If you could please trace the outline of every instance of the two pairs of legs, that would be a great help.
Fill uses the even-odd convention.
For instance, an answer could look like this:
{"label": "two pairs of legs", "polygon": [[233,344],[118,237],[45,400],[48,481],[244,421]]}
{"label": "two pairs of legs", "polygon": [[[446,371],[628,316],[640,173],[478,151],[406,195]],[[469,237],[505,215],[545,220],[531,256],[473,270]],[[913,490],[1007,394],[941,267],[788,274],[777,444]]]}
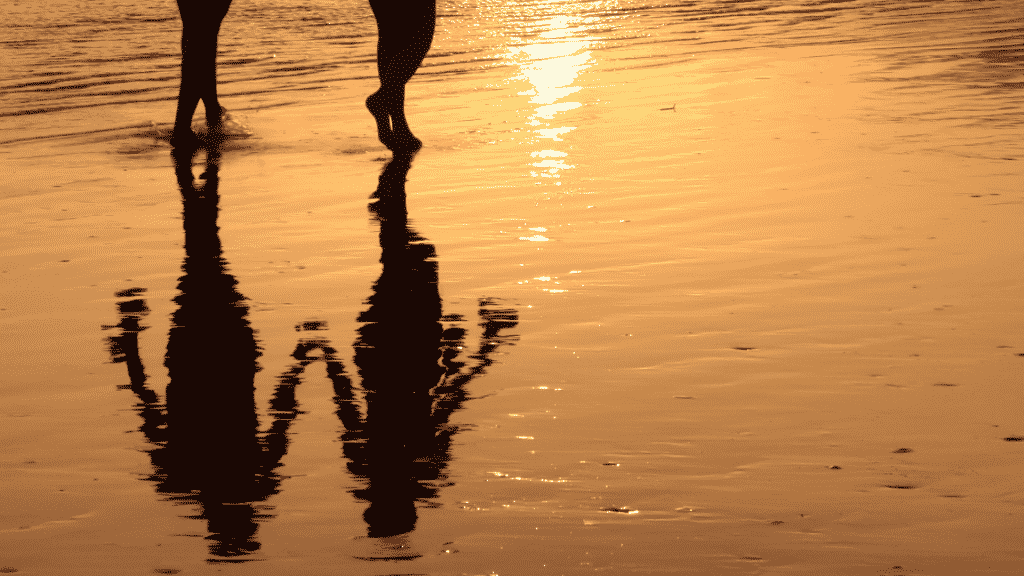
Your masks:
{"label": "two pairs of legs", "polygon": [[[378,71],[381,87],[366,99],[366,105],[376,121],[380,141],[394,152],[413,152],[423,145],[411,132],[404,113],[405,85],[418,69],[431,45],[436,15],[435,0],[369,0],[378,28]],[[181,84],[171,144],[177,147],[195,147],[201,143],[191,129],[191,120],[200,100],[204,102],[209,138],[218,138],[222,125],[222,111],[217,97],[216,74],[217,40],[221,24],[229,9],[231,0],[176,0],[182,20],[182,53]]]}

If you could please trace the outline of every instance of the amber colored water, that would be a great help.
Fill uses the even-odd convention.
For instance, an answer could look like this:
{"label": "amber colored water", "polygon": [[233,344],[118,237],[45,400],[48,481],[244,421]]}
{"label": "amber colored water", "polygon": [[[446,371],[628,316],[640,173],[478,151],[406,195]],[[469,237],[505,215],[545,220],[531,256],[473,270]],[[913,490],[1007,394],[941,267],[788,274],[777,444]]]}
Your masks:
{"label": "amber colored water", "polygon": [[176,95],[179,26],[174,2],[15,0],[0,10],[0,215],[0,570],[20,574],[798,574],[875,575],[1017,574],[1024,564],[1023,317],[1024,25],[1017,1],[441,2],[433,50],[408,89],[409,122],[426,147],[406,164],[380,145],[362,99],[376,88],[373,15],[363,2],[235,0],[221,35],[220,93],[237,124],[219,159],[203,153],[176,167],[165,142]]}

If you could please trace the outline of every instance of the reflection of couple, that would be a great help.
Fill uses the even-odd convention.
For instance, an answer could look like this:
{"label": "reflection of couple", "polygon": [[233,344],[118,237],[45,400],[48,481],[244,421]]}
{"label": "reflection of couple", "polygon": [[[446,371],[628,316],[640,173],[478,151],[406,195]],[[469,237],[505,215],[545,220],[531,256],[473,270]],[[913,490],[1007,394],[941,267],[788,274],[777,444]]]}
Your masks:
{"label": "reflection of couple", "polygon": [[[405,86],[419,67],[430,47],[434,33],[436,13],[435,0],[369,0],[378,28],[377,64],[381,87],[365,101],[376,122],[380,141],[394,152],[413,152],[423,145],[410,131],[404,112]],[[195,149],[202,144],[191,129],[192,117],[200,100],[204,103],[209,137],[215,139],[221,133],[223,113],[217,97],[216,74],[217,39],[221,24],[229,9],[231,0],[177,0],[182,22],[182,51],[181,82],[171,144],[180,149]]]}
{"label": "reflection of couple", "polygon": [[[444,484],[452,437],[457,430],[448,420],[468,397],[465,385],[489,366],[494,349],[514,338],[498,332],[516,326],[516,313],[483,299],[479,307],[481,338],[471,366],[457,359],[466,337],[458,316],[443,316],[433,247],[408,227],[404,187],[411,158],[401,154],[385,166],[371,208],[379,221],[383,269],[359,321],[363,322],[355,346],[355,360],[365,401],[362,415],[356,391],[328,340],[317,337],[301,338],[293,354],[296,363],[280,377],[270,407],[271,422],[266,432],[259,432],[253,393],[259,346],[247,319],[246,299],[236,290],[237,282],[227,271],[217,232],[218,160],[215,150],[207,159],[202,186],[193,181],[189,157],[176,157],[176,171],[182,194],[186,252],[165,360],[170,379],[162,406],[156,393],[147,387],[137,341],[147,309],[139,288],[120,292],[118,333],[110,339],[112,358],[126,363],[143,421],[140,429],[154,447],[149,450],[155,471],[149,478],[169,499],[194,504],[207,521],[212,554],[221,561],[236,560],[257,549],[258,504],[277,492],[281,478],[276,472],[288,447],[288,428],[299,412],[294,390],[306,365],[323,360],[334,386],[337,412],[343,426],[343,451],[350,471],[363,482],[353,493],[370,504],[364,514],[370,537],[392,536],[414,529],[416,501],[434,497]],[[320,323],[302,323],[299,329],[318,330]]]}

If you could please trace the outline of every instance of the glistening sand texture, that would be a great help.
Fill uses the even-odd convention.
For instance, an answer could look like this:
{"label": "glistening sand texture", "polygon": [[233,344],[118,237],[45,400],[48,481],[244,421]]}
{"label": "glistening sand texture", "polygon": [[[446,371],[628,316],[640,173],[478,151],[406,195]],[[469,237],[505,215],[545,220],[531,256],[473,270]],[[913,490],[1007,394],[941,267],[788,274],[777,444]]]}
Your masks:
{"label": "glistening sand texture", "polygon": [[[506,13],[493,6],[443,5],[432,57],[408,90],[411,125],[425,143],[407,176],[409,224],[435,248],[444,314],[461,314],[475,348],[477,301],[486,297],[518,312],[517,341],[503,344],[452,420],[459,425],[438,497],[420,503],[415,532],[395,539],[367,539],[363,503],[347,491],[361,484],[347,472],[324,363],[312,363],[302,376],[279,492],[264,500],[253,564],[209,563],[208,526],[195,505],[171,503],[155,491],[147,449],[124,364],[110,364],[103,326],[118,322],[115,292],[140,286],[150,311],[138,340],[150,387],[161,392],[168,379],[164,361],[183,257],[182,202],[166,146],[141,125],[171,118],[175,62],[154,83],[163,100],[10,116],[18,132],[0,147],[2,177],[3,479],[0,564],[27,574],[171,573],[520,574],[647,573],[1014,574],[1021,563],[1021,468],[1024,428],[1020,414],[1022,269],[1019,21],[1014,3],[925,3],[909,6],[854,1],[845,5],[695,4],[627,11],[591,4],[532,5]],[[372,62],[354,58],[320,88],[275,92],[243,61],[223,65],[225,103],[255,134],[228,146],[220,166],[219,238],[262,352],[254,386],[262,426],[278,379],[294,362],[297,322],[316,320],[352,375],[359,317],[381,272],[378,226],[366,209],[386,157],[360,100],[374,88]],[[225,25],[225,45],[238,52],[267,28],[242,26],[248,6],[239,4]],[[487,30],[526,30],[520,36],[467,32],[474,22],[497,24]],[[315,34],[302,45],[343,51]],[[474,41],[482,45],[478,68],[465,53]]]}

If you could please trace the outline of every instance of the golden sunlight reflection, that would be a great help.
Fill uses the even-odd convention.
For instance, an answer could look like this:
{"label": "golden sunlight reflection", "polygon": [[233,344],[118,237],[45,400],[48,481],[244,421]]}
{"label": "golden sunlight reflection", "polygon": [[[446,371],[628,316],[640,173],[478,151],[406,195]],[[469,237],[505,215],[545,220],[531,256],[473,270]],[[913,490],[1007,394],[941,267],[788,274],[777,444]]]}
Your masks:
{"label": "golden sunlight reflection", "polygon": [[[532,151],[531,157],[540,159],[531,165],[539,170],[535,171],[531,171],[531,176],[535,178],[541,177],[554,178],[558,178],[561,170],[575,167],[567,163],[560,158],[568,157],[568,153],[552,150]],[[544,130],[537,131],[544,136]],[[556,182],[555,185],[560,185],[560,182]]]}
{"label": "golden sunlight reflection", "polygon": [[582,71],[592,65],[591,41],[577,36],[581,30],[582,18],[558,14],[538,24],[544,29],[534,43],[518,46],[510,46],[510,58],[521,66],[519,78],[528,81],[531,87],[519,95],[530,96],[530,102],[536,106],[526,120],[527,125],[535,127],[534,132],[542,138],[558,141],[561,135],[571,131],[574,127],[552,127],[553,121],[558,114],[581,107],[582,103],[566,99],[582,89],[572,84]]}
{"label": "golden sunlight reflection", "polygon": [[[583,103],[571,97],[580,91],[581,87],[573,84],[581,73],[593,64],[591,49],[595,41],[585,37],[587,19],[581,16],[561,14],[552,16],[537,23],[541,31],[533,41],[518,45],[510,45],[508,58],[519,65],[518,79],[529,82],[529,89],[519,92],[519,96],[529,96],[531,106],[525,119],[525,123],[538,140],[562,141],[562,136],[572,131],[576,126],[567,126],[557,117],[561,114],[581,107]],[[561,171],[572,167],[563,160],[568,155],[563,151],[541,148],[530,155],[536,160],[532,165],[539,170],[530,172],[533,177],[558,178]]]}
{"label": "golden sunlight reflection", "polygon": [[[559,149],[564,136],[577,128],[570,124],[565,114],[584,105],[578,95],[582,88],[577,81],[583,72],[594,64],[592,50],[598,42],[589,32],[601,19],[576,13],[568,14],[563,13],[550,15],[536,20],[536,34],[522,38],[515,38],[509,45],[507,58],[519,66],[515,80],[525,82],[518,95],[528,97],[528,105],[519,107],[525,131],[531,135],[526,141],[537,146],[531,153],[529,174],[537,185],[549,184],[560,188],[563,183],[560,179],[566,171],[575,167],[569,159],[569,151]],[[520,236],[519,241],[536,242],[547,242],[551,239],[546,226],[529,227],[533,234]],[[575,12],[579,7],[570,2],[556,6],[560,12]],[[566,292],[564,288],[540,288],[549,294]],[[544,276],[533,279],[542,282],[549,282],[551,277]]]}

